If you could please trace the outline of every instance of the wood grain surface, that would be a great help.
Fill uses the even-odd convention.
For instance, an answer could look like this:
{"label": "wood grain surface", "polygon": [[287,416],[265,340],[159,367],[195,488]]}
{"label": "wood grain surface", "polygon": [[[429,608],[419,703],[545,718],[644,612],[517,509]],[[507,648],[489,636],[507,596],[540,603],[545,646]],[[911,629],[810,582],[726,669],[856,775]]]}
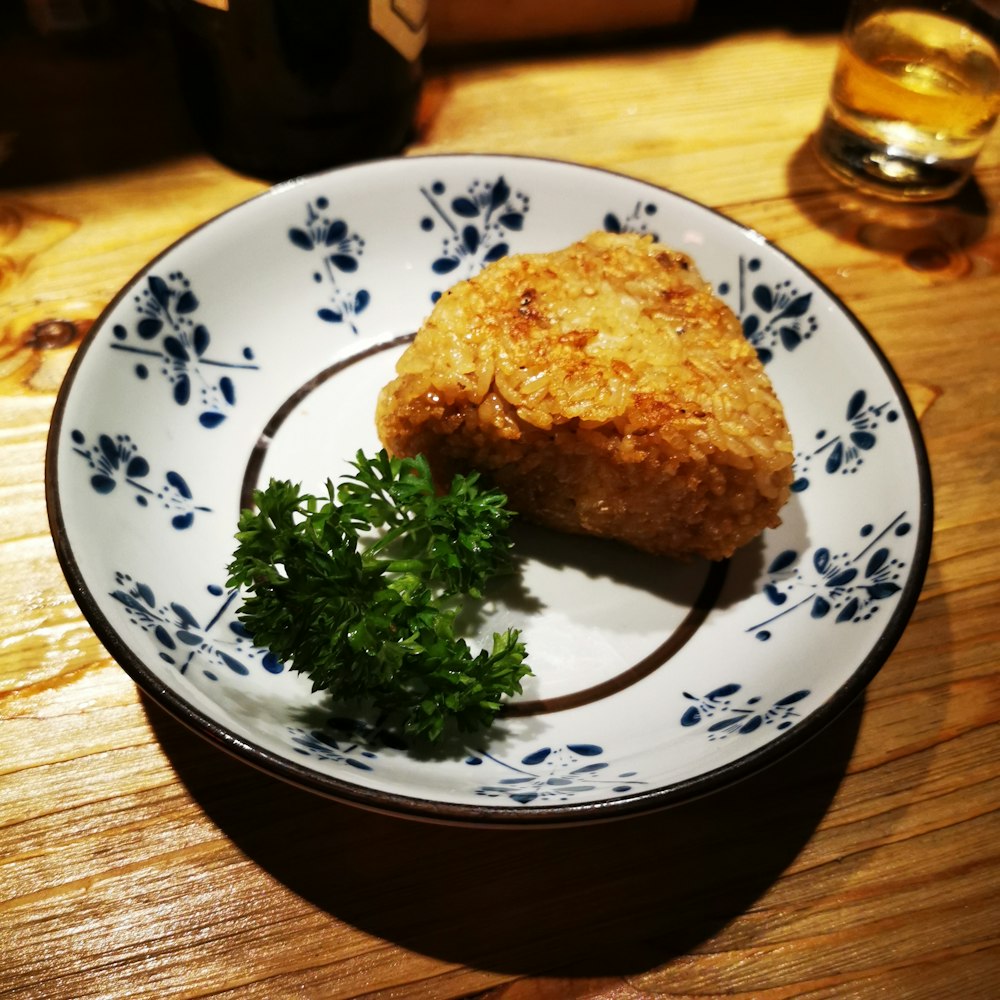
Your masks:
{"label": "wood grain surface", "polygon": [[87,627],[59,570],[46,520],[43,463],[50,413],[70,359],[91,322],[136,270],[191,228],[264,189],[200,153],[188,129],[158,40],[142,34],[108,53],[57,52],[14,32],[0,47],[0,79],[17,98],[1,119],[0,208],[0,998],[67,1000],[90,998],[548,998],[991,998],[1000,995],[1000,648],[997,607],[1000,602],[1000,226],[1000,135],[989,141],[972,188],[936,208],[874,203],[838,186],[817,165],[809,149],[834,60],[834,34],[781,23],[723,23],[707,14],[690,25],[620,44],[455,54],[431,62],[413,154],[458,151],[524,153],[579,161],[627,173],[697,199],[760,231],[818,275],[860,317],[891,360],[920,415],[934,474],[936,514],[931,566],[911,624],[866,695],[820,736],[768,771],[706,799],[643,818],[587,828],[523,833],[436,827],[348,809],[277,782],[212,748],[144,698]]}

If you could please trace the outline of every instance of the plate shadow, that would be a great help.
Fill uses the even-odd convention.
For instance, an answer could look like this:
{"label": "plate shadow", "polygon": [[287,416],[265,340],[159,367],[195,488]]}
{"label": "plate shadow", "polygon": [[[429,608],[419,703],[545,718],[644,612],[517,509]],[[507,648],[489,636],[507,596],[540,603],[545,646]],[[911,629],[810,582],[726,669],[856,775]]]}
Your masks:
{"label": "plate shadow", "polygon": [[750,906],[772,885],[808,842],[837,791],[856,742],[863,707],[862,698],[804,746],[755,776],[701,799],[641,817],[588,826],[521,831],[442,826],[384,816],[336,803],[281,782],[216,751],[143,695],[147,716],[177,775],[204,812],[243,853],[311,905],[367,933],[440,960],[505,973],[610,976],[647,971],[688,952]]}

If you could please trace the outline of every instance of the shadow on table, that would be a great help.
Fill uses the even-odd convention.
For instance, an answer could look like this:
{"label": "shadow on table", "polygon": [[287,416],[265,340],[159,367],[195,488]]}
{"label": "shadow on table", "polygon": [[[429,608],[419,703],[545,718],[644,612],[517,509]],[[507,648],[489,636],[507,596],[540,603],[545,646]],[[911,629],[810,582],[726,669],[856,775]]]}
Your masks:
{"label": "shadow on table", "polygon": [[915,271],[946,272],[957,277],[975,266],[968,251],[987,233],[991,207],[974,177],[953,198],[933,203],[904,203],[869,196],[840,184],[829,175],[816,158],[811,135],[796,151],[787,165],[788,187],[797,206],[814,224],[838,238],[874,251],[897,257]]}
{"label": "shadow on table", "polygon": [[444,827],[387,817],[334,803],[271,778],[211,748],[148,701],[148,717],[181,779],[205,812],[242,852],[307,901],[363,931],[440,960],[509,973],[602,976],[644,972],[689,951],[750,907],[780,876],[807,843],[837,792],[855,743],[862,712],[861,700],[806,745],[761,773],[703,799],[643,817],[583,827],[522,831]]}

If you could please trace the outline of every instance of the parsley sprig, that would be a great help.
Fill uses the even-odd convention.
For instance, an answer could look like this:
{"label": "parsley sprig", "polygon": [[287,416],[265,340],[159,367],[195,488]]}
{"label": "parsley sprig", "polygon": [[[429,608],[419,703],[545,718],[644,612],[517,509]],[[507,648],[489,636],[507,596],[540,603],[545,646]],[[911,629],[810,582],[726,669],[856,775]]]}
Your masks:
{"label": "parsley sprig", "polygon": [[370,458],[359,451],[351,473],[337,485],[328,480],[326,498],[302,493],[299,485],[276,480],[254,494],[255,508],[241,512],[228,586],[244,588],[244,603],[237,614],[255,642],[312,679],[313,690],[328,690],[336,700],[370,700],[387,724],[432,741],[440,738],[451,721],[462,731],[482,730],[492,723],[504,697],[521,691],[521,679],[530,673],[517,629],[493,634],[492,648],[474,654],[465,640],[455,635],[455,621],[465,597],[481,598],[487,581],[511,568],[510,512],[502,492],[481,488],[476,474],[455,477],[447,494],[438,494],[424,456],[396,459],[382,451]]}

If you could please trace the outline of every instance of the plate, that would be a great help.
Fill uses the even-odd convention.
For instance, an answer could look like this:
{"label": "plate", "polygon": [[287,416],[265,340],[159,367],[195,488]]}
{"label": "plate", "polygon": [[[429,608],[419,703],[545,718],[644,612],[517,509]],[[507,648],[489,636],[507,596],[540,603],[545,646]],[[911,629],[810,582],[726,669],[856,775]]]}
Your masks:
{"label": "plate", "polygon": [[[501,826],[580,823],[630,815],[680,802],[746,776],[798,746],[849,705],[885,662],[915,606],[929,554],[932,500],[927,460],[913,411],[886,358],[858,322],[818,280],[755,232],[674,193],[616,173],[555,161],[491,155],[409,157],[354,166],[281,185],[198,228],[151,262],[117,296],[83,342],[58,397],[47,453],[47,495],[55,547],[74,595],[104,646],[150,697],[216,745],[284,779],[354,805],[430,821]],[[607,543],[518,527],[519,584],[491,595],[476,628],[521,627],[535,674],[487,734],[426,750],[383,731],[361,712],[335,704],[250,641],[236,619],[239,597],[224,586],[238,512],[255,486],[276,475],[315,489],[345,473],[356,450],[377,448],[373,404],[404,346],[444,289],[508,253],[555,250],[596,229],[645,232],[688,254],[740,318],[783,402],[795,444],[795,485],[781,525],[722,563],[660,560]]]}

